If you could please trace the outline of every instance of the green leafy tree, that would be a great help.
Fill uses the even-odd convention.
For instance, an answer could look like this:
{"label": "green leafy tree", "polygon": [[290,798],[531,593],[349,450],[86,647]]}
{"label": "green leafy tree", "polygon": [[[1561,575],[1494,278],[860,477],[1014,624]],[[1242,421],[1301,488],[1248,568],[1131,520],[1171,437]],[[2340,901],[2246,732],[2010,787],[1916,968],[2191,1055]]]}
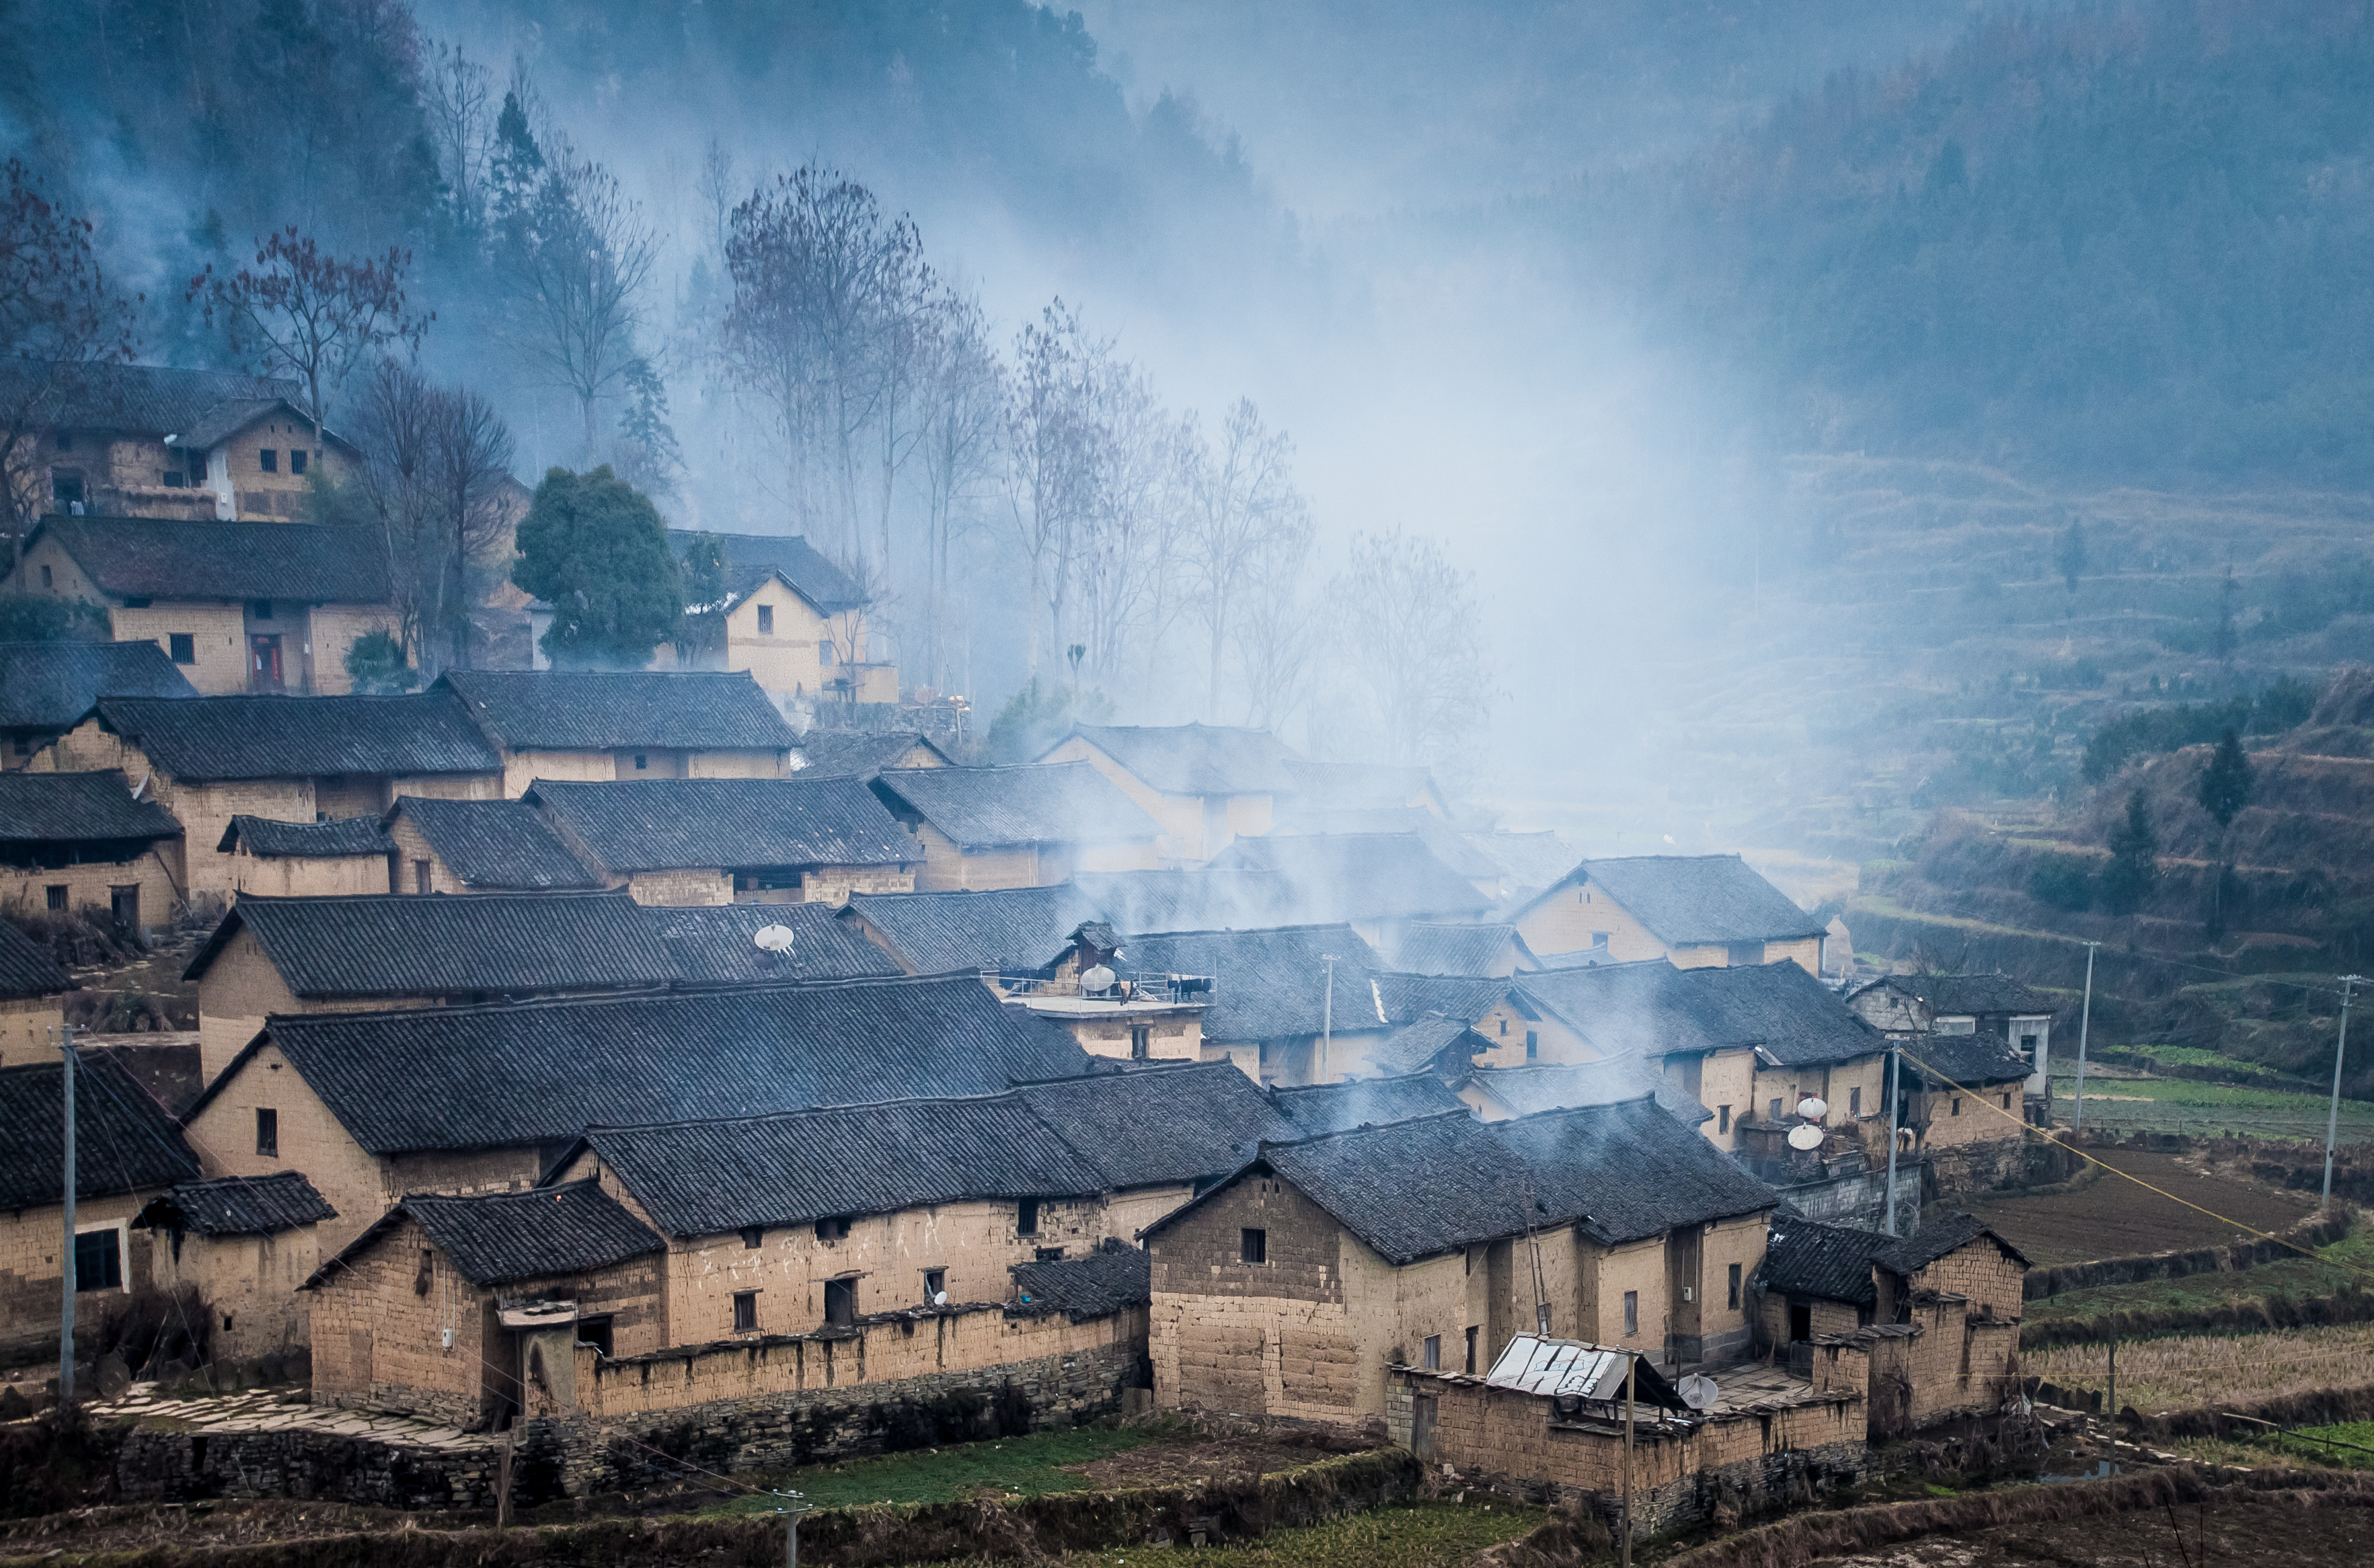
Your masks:
{"label": "green leafy tree", "polygon": [[345,656],[345,664],[357,694],[389,695],[411,690],[418,685],[418,672],[407,663],[403,643],[388,631],[379,629],[356,639]]}
{"label": "green leafy tree", "polygon": [[106,641],[112,638],[111,624],[104,611],[83,601],[58,599],[41,595],[9,593],[0,595],[0,642]]}
{"label": "green leafy tree", "polygon": [[688,664],[697,654],[723,648],[727,605],[726,549],[723,540],[712,533],[698,532],[689,540],[680,565],[685,603],[684,619],[676,641],[680,660]]}
{"label": "green leafy tree", "polygon": [[1033,761],[1066,735],[1075,723],[1099,724],[1109,722],[1115,712],[1111,701],[1096,688],[1078,689],[1065,683],[1042,683],[1034,675],[998,713],[983,743],[989,761],[999,763],[1025,763]]}
{"label": "green leafy tree", "polygon": [[2030,870],[2027,886],[2029,896],[2049,907],[2071,912],[2081,912],[2091,907],[2095,895],[2092,860],[2086,856],[2049,852],[2038,856]]}
{"label": "green leafy tree", "polygon": [[518,557],[511,575],[515,585],[552,605],[555,618],[540,645],[555,663],[643,665],[656,645],[676,638],[685,603],[680,568],[669,552],[664,524],[648,498],[615,477],[606,464],[582,474],[557,467],[547,472],[517,531]]}
{"label": "green leafy tree", "polygon": [[2060,534],[2055,555],[2055,566],[2064,579],[2068,591],[2073,595],[2077,591],[2079,580],[2088,563],[2086,542],[2081,521],[2073,519],[2068,527]]}
{"label": "green leafy tree", "polygon": [[2110,858],[2099,876],[2099,890],[2102,903],[2111,913],[2123,916],[2136,913],[2157,884],[2158,875],[2157,835],[2144,791],[2136,790],[2128,800],[2124,820],[2109,836]]}
{"label": "green leafy tree", "polygon": [[2248,803],[2254,782],[2253,770],[2235,728],[2227,728],[2201,778],[2197,796],[2202,806],[2218,824],[2221,829],[2227,828]]}

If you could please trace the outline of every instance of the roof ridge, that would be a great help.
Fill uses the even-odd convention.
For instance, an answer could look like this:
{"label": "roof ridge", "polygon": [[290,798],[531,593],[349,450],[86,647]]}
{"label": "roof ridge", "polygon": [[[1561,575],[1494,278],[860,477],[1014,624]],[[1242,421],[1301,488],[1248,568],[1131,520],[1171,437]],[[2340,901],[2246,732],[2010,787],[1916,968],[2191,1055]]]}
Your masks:
{"label": "roof ridge", "polygon": [[[743,995],[821,992],[839,989],[911,989],[959,980],[978,986],[979,971],[966,970],[917,975],[879,975],[780,979],[735,984],[727,989]],[[507,1002],[496,1001],[443,1006],[433,1011],[441,1019],[494,1014],[513,1015],[576,1007],[636,1005],[674,997],[704,993],[642,990],[537,997]],[[423,1010],[417,1008],[390,1008],[328,1012],[267,1013],[263,1033],[296,1024],[301,1029],[387,1021],[393,1019],[419,1020]],[[488,895],[451,895],[476,902]]]}
{"label": "roof ridge", "polygon": [[580,1135],[580,1141],[589,1141],[595,1132],[630,1132],[686,1128],[742,1126],[806,1117],[882,1109],[887,1106],[979,1104],[1005,1101],[1021,1104],[1018,1086],[1004,1090],[967,1095],[914,1095],[881,1100],[804,1106],[769,1112],[750,1112],[730,1117],[677,1118],[651,1122],[594,1124],[587,1126]]}
{"label": "roof ridge", "polygon": [[[546,890],[501,889],[463,895],[434,893],[429,895],[382,893],[331,895],[273,895],[242,891],[229,913],[245,905],[280,906],[320,906],[378,902],[394,906],[450,907],[464,904],[478,906],[506,901],[545,903],[574,898],[631,899],[630,891],[623,885],[616,888],[574,888]],[[376,819],[375,815],[333,820],[336,823]],[[334,824],[281,824],[288,826],[326,826]],[[262,821],[279,823],[279,819],[257,818]]]}
{"label": "roof ridge", "polygon": [[[1370,1124],[1312,1134],[1306,1138],[1288,1140],[1261,1140],[1256,1144],[1257,1153],[1273,1149],[1296,1149],[1332,1140],[1351,1137],[1359,1133],[1413,1127],[1455,1119],[1475,1120],[1475,1112],[1463,1106],[1456,1110],[1444,1110],[1428,1115],[1389,1123]],[[1301,1087],[1326,1087],[1334,1085],[1306,1085]]]}

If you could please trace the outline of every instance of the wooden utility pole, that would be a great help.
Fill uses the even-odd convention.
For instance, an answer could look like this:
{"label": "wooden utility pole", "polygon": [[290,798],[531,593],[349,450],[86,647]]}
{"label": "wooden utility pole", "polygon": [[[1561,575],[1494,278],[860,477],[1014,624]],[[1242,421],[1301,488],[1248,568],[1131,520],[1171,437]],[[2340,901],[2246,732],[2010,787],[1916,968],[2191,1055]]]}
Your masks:
{"label": "wooden utility pole", "polygon": [[78,1286],[76,1230],[77,1175],[76,1130],[76,1057],[72,1024],[60,1028],[62,1055],[63,1149],[63,1192],[62,1293],[59,1386],[60,1409],[72,1405],[75,1399],[74,1379],[76,1305]]}
{"label": "wooden utility pole", "polygon": [[1631,1568],[1633,1527],[1633,1457],[1635,1422],[1635,1385],[1638,1353],[1628,1354],[1623,1457],[1623,1495],[1620,1546],[1620,1568]]}

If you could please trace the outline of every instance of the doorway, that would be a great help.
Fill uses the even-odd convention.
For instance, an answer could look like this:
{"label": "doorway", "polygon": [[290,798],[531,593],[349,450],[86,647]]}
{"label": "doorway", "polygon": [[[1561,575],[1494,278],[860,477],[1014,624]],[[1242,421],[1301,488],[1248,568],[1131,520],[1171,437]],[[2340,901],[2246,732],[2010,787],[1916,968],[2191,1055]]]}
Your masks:
{"label": "doorway", "polygon": [[276,693],[286,691],[282,650],[281,634],[259,634],[252,636],[251,690],[257,692]]}
{"label": "doorway", "polygon": [[1436,1453],[1436,1433],[1438,1411],[1437,1397],[1420,1395],[1414,1398],[1411,1442],[1411,1451],[1421,1462],[1433,1462]]}

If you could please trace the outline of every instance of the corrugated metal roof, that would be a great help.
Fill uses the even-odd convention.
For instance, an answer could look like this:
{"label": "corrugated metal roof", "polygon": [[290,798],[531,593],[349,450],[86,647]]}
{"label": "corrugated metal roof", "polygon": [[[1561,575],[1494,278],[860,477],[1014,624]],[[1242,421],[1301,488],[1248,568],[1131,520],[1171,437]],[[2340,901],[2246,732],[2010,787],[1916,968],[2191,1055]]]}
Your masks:
{"label": "corrugated metal roof", "polygon": [[97,708],[105,728],[131,741],[165,772],[182,780],[312,778],[344,775],[377,777],[499,773],[502,760],[450,693],[435,691],[396,696],[217,696],[177,700],[103,697]]}
{"label": "corrugated metal roof", "polygon": [[1530,1334],[1513,1336],[1486,1375],[1486,1386],[1550,1398],[1581,1398],[1603,1402],[1623,1401],[1628,1375],[1636,1405],[1681,1411],[1689,1408],[1651,1359],[1624,1350]]}
{"label": "corrugated metal roof", "polygon": [[458,694],[473,717],[511,751],[601,751],[635,749],[789,751],[797,740],[767,695],[746,673],[600,673],[564,671],[449,671],[437,685]]}
{"label": "corrugated metal roof", "polygon": [[751,778],[747,779],[666,779],[586,783],[539,781],[522,797],[545,811],[566,836],[613,873],[693,868],[847,866],[894,866],[921,860],[923,853],[863,781],[852,778]]}
{"label": "corrugated metal roof", "polygon": [[182,837],[182,827],[170,813],[152,800],[135,800],[125,774],[113,770],[70,773],[38,773],[21,770],[0,772],[0,842],[36,843],[84,840],[154,840]]}
{"label": "corrugated metal roof", "polygon": [[1046,843],[1153,840],[1161,834],[1159,825],[1089,764],[1084,762],[1045,766],[905,768],[883,771],[871,786],[897,811],[929,823],[959,847],[970,848]]}
{"label": "corrugated metal roof", "polygon": [[102,695],[167,698],[192,697],[199,695],[155,641],[0,643],[0,730],[64,732],[88,713]]}

